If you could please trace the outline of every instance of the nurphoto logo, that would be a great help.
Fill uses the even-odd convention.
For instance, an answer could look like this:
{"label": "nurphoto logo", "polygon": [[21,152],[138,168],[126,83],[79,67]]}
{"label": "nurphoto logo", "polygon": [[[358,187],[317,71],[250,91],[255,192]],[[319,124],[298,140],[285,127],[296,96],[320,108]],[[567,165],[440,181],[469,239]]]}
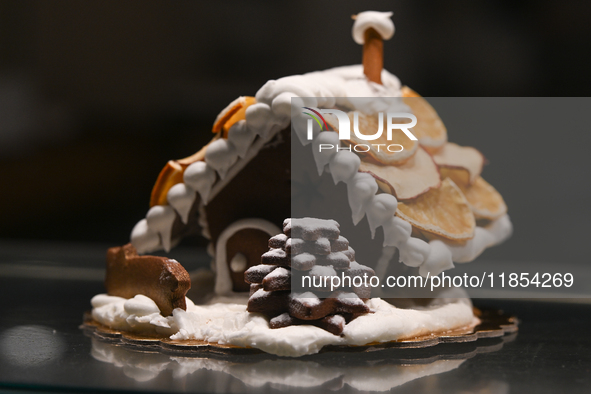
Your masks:
{"label": "nurphoto logo", "polygon": [[[417,120],[416,116],[410,113],[398,112],[390,113],[378,112],[378,130],[373,134],[362,134],[359,128],[359,114],[356,110],[353,114],[353,131],[355,138],[351,139],[351,122],[349,116],[343,111],[335,109],[320,109],[308,107],[302,107],[304,114],[311,117],[307,121],[307,140],[313,140],[313,126],[315,121],[319,126],[321,131],[329,131],[328,124],[322,114],[330,114],[335,116],[338,124],[337,129],[339,140],[343,140],[352,141],[356,140],[369,141],[374,141],[379,139],[383,136],[385,127],[387,141],[392,141],[393,130],[400,130],[411,140],[418,140],[409,129],[413,127],[417,124]],[[334,149],[338,151],[343,149],[350,150],[352,149],[357,152],[367,152],[373,148],[379,152],[382,150],[394,153],[402,151],[404,149],[402,145],[398,144],[372,143],[374,144],[356,144],[346,147],[336,146],[332,144],[319,144],[319,151]],[[407,123],[397,123],[406,119],[411,121]],[[383,121],[386,116],[386,122]]]}

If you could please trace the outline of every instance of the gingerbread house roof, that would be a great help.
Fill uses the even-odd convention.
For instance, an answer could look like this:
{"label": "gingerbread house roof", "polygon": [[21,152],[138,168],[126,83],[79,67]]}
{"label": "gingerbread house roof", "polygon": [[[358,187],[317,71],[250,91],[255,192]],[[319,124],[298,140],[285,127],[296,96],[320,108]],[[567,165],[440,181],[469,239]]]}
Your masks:
{"label": "gingerbread house roof", "polygon": [[[436,274],[453,267],[453,262],[467,262],[473,260],[487,247],[500,243],[510,236],[512,228],[502,197],[480,177],[483,158],[476,150],[447,142],[447,132],[436,112],[416,92],[401,86],[399,78],[382,69],[379,76],[381,84],[369,80],[362,65],[352,65],[271,80],[261,87],[254,97],[239,97],[219,114],[212,129],[216,134],[210,143],[190,158],[169,163],[160,175],[152,197],[152,205],[145,218],[139,221],[132,231],[131,241],[140,254],[160,249],[169,250],[176,241],[172,236],[175,220],[187,224],[197,203],[198,219],[205,237],[209,237],[204,209],[263,148],[282,142],[280,131],[291,127],[303,145],[309,144],[304,130],[294,126],[291,110],[292,99],[301,97],[307,106],[319,108],[341,107],[368,113],[368,108],[361,108],[357,97],[398,98],[399,105],[418,117],[418,142],[405,151],[411,154],[399,160],[377,156],[362,160],[357,154],[346,150],[321,154],[314,151],[314,159],[320,175],[328,168],[335,183],[345,182],[353,221],[356,225],[366,215],[372,235],[379,226],[383,228],[385,246],[394,246],[399,250],[400,260],[408,266],[418,267],[421,274]],[[315,137],[310,146],[329,141],[339,144],[336,132],[315,130]],[[424,208],[430,204],[438,204],[450,207],[447,217],[430,217]],[[465,222],[450,230],[447,225],[466,217]],[[358,32],[354,26],[354,38],[359,42]],[[484,219],[485,225],[477,223],[475,219]]]}

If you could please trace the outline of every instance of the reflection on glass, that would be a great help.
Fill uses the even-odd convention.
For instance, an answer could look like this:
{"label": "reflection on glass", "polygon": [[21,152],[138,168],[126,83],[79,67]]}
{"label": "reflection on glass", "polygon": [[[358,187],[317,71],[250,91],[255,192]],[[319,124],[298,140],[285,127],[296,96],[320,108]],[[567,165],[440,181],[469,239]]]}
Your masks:
{"label": "reflection on glass", "polygon": [[50,327],[39,325],[23,325],[10,328],[0,333],[0,355],[15,366],[38,366],[60,358],[65,349],[65,345],[64,341],[58,333]]}
{"label": "reflection on glass", "polygon": [[[336,390],[348,388],[365,391],[387,391],[411,381],[430,376],[428,384],[438,384],[438,375],[456,369],[469,358],[480,352],[498,351],[512,337],[505,337],[492,345],[482,346],[461,355],[455,354],[448,359],[433,357],[423,360],[406,360],[394,359],[390,353],[383,353],[383,357],[377,353],[361,362],[356,354],[344,354],[333,360],[314,357],[305,359],[275,358],[252,356],[248,358],[183,357],[154,352],[141,352],[92,338],[92,356],[97,360],[108,363],[123,369],[124,374],[138,382],[144,382],[156,379],[167,379],[168,375],[163,371],[171,371],[173,380],[192,377],[205,378],[221,391],[228,391],[233,382],[228,379],[228,374],[250,387],[297,388],[318,388]],[[479,392],[494,393],[507,393],[510,387],[504,382],[483,382],[476,387],[471,387]]]}

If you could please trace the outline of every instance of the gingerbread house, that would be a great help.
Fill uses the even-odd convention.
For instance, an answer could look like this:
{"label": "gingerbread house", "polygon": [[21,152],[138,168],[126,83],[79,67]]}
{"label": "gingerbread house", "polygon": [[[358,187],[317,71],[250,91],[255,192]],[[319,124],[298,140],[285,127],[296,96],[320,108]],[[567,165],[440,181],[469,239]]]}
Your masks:
{"label": "gingerbread house", "polygon": [[[353,28],[353,39],[363,46],[363,64],[336,68],[269,81],[252,97],[240,97],[228,105],[214,121],[212,141],[191,157],[168,162],[158,177],[151,196],[151,207],[145,218],[139,221],[132,231],[131,242],[140,254],[173,247],[185,236],[200,234],[210,240],[210,250],[215,262],[216,280],[215,291],[219,294],[248,291],[249,287],[244,281],[244,271],[260,263],[261,255],[268,250],[268,238],[281,232],[279,228],[284,219],[291,216],[292,179],[291,168],[291,145],[299,144],[308,151],[306,161],[316,169],[319,177],[331,177],[347,205],[349,221],[370,241],[378,231],[381,257],[362,263],[372,266],[379,275],[385,272],[385,264],[394,259],[419,270],[422,275],[435,275],[459,262],[470,262],[485,249],[506,239],[512,230],[505,203],[499,193],[480,176],[485,158],[475,149],[447,142],[447,130],[436,112],[427,101],[383,68],[383,42],[395,33],[390,13],[366,12],[358,15]],[[292,112],[292,101],[301,97],[305,106],[319,110],[337,108],[347,112],[352,119],[357,115],[360,127],[367,135],[378,126],[378,116],[357,104],[356,97],[395,98],[417,118],[417,124],[412,129],[416,142],[403,134],[392,137],[403,149],[397,152],[357,152],[350,150],[317,152],[318,144],[351,145],[356,144],[355,136],[341,142],[332,127],[313,126],[313,141],[306,139],[305,122],[295,121]]]}

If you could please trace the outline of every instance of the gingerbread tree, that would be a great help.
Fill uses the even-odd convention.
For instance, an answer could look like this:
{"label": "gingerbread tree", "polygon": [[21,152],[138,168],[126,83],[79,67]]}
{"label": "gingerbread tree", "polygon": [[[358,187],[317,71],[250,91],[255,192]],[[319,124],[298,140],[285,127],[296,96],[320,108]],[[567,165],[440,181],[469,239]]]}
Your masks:
{"label": "gingerbread tree", "polygon": [[301,219],[286,219],[283,224],[283,233],[269,239],[269,251],[262,255],[261,264],[250,268],[245,273],[245,281],[251,285],[247,311],[263,314],[269,318],[271,329],[301,324],[309,324],[317,326],[337,335],[341,334],[346,324],[359,315],[371,312],[364,302],[370,297],[371,289],[368,284],[371,277],[375,275],[373,270],[356,262],[354,250],[350,247],[347,239],[340,235],[339,225],[336,221],[307,218]]}

